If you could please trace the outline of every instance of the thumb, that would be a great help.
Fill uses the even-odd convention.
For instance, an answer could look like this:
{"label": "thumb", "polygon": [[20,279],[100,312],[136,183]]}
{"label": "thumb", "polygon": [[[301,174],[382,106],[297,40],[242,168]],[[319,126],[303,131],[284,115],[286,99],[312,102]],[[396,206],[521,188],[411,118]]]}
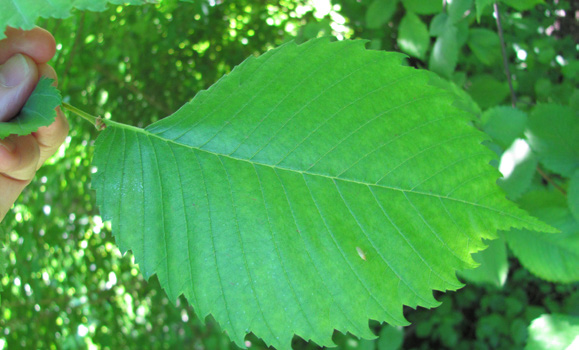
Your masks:
{"label": "thumb", "polygon": [[37,66],[31,58],[21,54],[16,54],[6,61],[0,68],[0,122],[7,122],[17,114],[24,105],[37,84],[38,78],[38,71]]}

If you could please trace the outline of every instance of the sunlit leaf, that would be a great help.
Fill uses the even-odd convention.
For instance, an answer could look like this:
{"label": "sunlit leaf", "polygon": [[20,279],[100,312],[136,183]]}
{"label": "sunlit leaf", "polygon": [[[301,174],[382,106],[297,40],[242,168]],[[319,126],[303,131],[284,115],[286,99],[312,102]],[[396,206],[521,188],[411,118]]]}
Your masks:
{"label": "sunlit leaf", "polygon": [[422,59],[424,59],[430,43],[430,39],[428,29],[418,16],[410,12],[408,12],[402,19],[400,23],[397,41],[399,46],[402,51],[412,56]]}
{"label": "sunlit leaf", "polygon": [[458,60],[458,55],[457,30],[456,26],[451,23],[447,20],[443,28],[434,45],[430,54],[430,60],[428,63],[428,68],[446,78],[450,78],[456,67]]}
{"label": "sunlit leaf", "polygon": [[246,334],[252,332],[277,349],[289,349],[294,334],[329,347],[334,329],[367,338],[375,337],[367,326],[369,318],[395,325],[407,324],[402,313],[402,305],[432,307],[438,305],[431,290],[455,290],[461,286],[454,272],[475,266],[470,254],[483,248],[482,238],[496,238],[496,229],[521,228],[553,230],[512,205],[496,185],[497,171],[488,164],[494,154],[481,144],[484,136],[471,126],[468,115],[452,106],[454,95],[429,84],[431,73],[401,65],[401,54],[365,50],[363,41],[330,42],[322,38],[299,45],[290,43],[256,58],[250,58],[168,118],[141,129],[110,122],[97,141],[94,164],[98,169],[93,181],[103,218],[112,221],[112,230],[122,251],[132,250],[145,276],[156,275],[172,301],[183,293],[201,318],[212,314],[236,344],[243,347]]}
{"label": "sunlit leaf", "polygon": [[498,288],[501,288],[506,282],[509,268],[509,264],[507,258],[506,241],[502,238],[488,242],[489,247],[483,251],[473,254],[473,258],[480,266],[471,270],[460,271],[459,275],[469,282],[480,284],[489,284]]}
{"label": "sunlit leaf", "polygon": [[52,86],[53,80],[46,78],[41,78],[36,87],[19,114],[14,118],[8,122],[0,122],[0,139],[4,138],[10,135],[27,135],[37,130],[41,127],[50,125],[55,120],[56,114],[55,108],[61,104],[61,98],[60,93],[56,88]]}
{"label": "sunlit leaf", "polygon": [[5,38],[4,31],[7,26],[28,30],[34,28],[35,24],[39,17],[48,18],[66,18],[70,16],[73,9],[96,11],[102,11],[106,9],[108,4],[127,4],[138,5],[154,2],[149,0],[12,0],[8,1],[2,1],[2,9],[0,12],[0,39]]}
{"label": "sunlit leaf", "polygon": [[579,345],[579,317],[575,316],[559,314],[544,314],[534,320],[528,328],[528,339],[524,350],[548,350],[552,349],[571,350],[576,349]]}

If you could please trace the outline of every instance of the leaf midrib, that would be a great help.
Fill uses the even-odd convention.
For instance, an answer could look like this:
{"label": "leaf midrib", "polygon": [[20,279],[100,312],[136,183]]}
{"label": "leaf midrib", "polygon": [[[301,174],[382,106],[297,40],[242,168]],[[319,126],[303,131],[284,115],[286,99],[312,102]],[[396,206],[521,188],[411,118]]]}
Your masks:
{"label": "leaf midrib", "polygon": [[277,170],[283,170],[298,173],[304,175],[308,175],[320,177],[335,181],[335,180],[358,184],[363,186],[380,188],[397,191],[404,193],[410,193],[449,200],[491,211],[503,215],[516,219],[533,227],[535,223],[503,211],[474,202],[472,202],[458,198],[451,197],[439,194],[419,191],[412,189],[405,189],[389,186],[381,185],[373,183],[365,183],[352,179],[333,176],[307,171],[274,165],[251,161],[246,159],[236,157],[229,155],[211,151],[177,142],[173,140],[164,138],[156,134],[150,132],[144,129],[121,123],[110,120],[104,120],[106,127],[114,127],[128,130],[133,132],[140,133],[147,137],[152,137],[160,140],[164,142],[169,143],[192,150],[198,151],[216,156],[229,158],[236,161],[240,161],[255,165],[265,166]]}

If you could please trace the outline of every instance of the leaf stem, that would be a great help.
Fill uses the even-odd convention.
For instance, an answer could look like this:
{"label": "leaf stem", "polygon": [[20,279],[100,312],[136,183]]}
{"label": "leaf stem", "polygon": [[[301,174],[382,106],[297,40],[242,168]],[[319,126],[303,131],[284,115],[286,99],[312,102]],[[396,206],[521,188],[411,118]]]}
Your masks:
{"label": "leaf stem", "polygon": [[97,117],[91,115],[63,101],[62,106],[63,108],[77,115],[86,120],[92,124],[96,127],[97,125]]}
{"label": "leaf stem", "polygon": [[499,38],[500,39],[501,49],[505,74],[506,75],[511,95],[511,102],[513,109],[516,105],[516,97],[512,83],[510,70],[508,64],[508,60],[506,52],[506,48],[504,39],[502,25],[499,10],[498,3],[495,1],[493,4],[494,12],[496,19]]}

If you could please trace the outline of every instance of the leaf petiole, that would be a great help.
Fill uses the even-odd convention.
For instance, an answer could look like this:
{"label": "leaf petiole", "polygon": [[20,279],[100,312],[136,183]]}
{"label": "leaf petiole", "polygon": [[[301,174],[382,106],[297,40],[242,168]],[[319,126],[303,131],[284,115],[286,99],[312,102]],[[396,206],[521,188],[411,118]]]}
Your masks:
{"label": "leaf petiole", "polygon": [[98,125],[101,118],[98,118],[87,113],[67,103],[63,102],[62,105],[63,108],[77,115],[86,120],[92,124],[98,129],[100,130]]}
{"label": "leaf petiole", "polygon": [[105,129],[109,125],[117,127],[131,130],[135,130],[141,132],[143,131],[143,129],[131,126],[126,124],[120,123],[100,117],[96,117],[85,112],[67,103],[62,102],[62,106],[63,108],[79,116],[94,125],[97,130],[101,131]]}

